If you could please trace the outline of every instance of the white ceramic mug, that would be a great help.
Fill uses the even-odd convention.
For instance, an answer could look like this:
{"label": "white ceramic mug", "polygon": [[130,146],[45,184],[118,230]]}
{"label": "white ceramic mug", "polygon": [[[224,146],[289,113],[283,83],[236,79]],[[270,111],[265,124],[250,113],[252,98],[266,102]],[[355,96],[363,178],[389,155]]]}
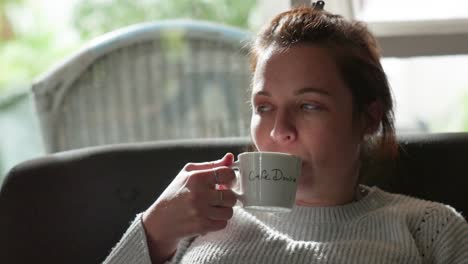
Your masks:
{"label": "white ceramic mug", "polygon": [[301,168],[302,162],[300,158],[286,153],[272,152],[245,152],[238,155],[238,160],[230,167],[239,171],[236,175],[238,180],[237,185],[234,189],[240,202],[244,208],[256,210],[280,212],[288,212],[294,206],[298,180],[301,173]]}

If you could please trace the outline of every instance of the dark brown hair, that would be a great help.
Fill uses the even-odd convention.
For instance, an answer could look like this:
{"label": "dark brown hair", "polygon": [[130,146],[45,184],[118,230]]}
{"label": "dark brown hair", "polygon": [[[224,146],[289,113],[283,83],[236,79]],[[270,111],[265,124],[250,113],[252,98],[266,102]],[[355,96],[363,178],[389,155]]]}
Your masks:
{"label": "dark brown hair", "polygon": [[353,98],[353,110],[356,115],[368,117],[367,106],[374,101],[379,101],[383,107],[383,113],[378,133],[372,137],[367,139],[363,155],[367,154],[370,149],[377,150],[377,153],[394,158],[397,152],[397,147],[393,119],[393,100],[387,78],[380,62],[380,53],[376,40],[363,23],[356,21],[349,21],[339,15],[335,15],[325,11],[303,6],[289,10],[278,15],[259,32],[251,48],[250,62],[253,73],[256,67],[258,58],[262,52],[272,45],[282,49],[286,49],[297,44],[313,44],[328,49],[335,60],[338,68],[343,79],[351,91]]}

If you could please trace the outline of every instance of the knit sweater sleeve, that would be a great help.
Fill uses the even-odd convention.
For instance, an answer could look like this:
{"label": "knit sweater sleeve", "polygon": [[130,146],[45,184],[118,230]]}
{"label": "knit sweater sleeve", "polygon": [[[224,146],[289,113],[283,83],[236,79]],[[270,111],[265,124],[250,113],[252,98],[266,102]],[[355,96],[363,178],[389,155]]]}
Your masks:
{"label": "knit sweater sleeve", "polygon": [[420,222],[417,230],[419,239],[421,243],[421,257],[431,263],[437,263],[468,264],[468,225],[465,219],[450,206],[443,205],[434,203],[433,205],[426,208],[425,213]]}
{"label": "knit sweater sleeve", "polygon": [[151,264],[149,252],[147,244],[146,237],[142,222],[142,214],[138,214],[136,218],[116,246],[112,250],[110,254],[103,263],[108,264],[122,264],[126,263],[143,264]]}
{"label": "knit sweater sleeve", "polygon": [[[125,264],[129,263],[136,264],[152,264],[151,260],[145,232],[142,220],[142,214],[138,214],[119,242],[116,245],[103,263],[106,264]],[[171,264],[178,263],[185,253],[187,249],[196,236],[192,236],[181,240],[178,245],[175,254],[163,264]]]}

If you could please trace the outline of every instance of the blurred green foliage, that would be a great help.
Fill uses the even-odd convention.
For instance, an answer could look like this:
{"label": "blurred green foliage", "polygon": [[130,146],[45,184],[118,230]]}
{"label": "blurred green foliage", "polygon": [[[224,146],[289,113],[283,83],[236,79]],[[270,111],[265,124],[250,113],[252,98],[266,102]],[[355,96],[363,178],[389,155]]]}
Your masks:
{"label": "blurred green foliage", "polygon": [[[56,27],[47,23],[44,19],[46,15],[41,13],[36,7],[41,4],[31,0],[0,0],[0,13],[5,15],[2,23],[0,23],[0,32],[4,32],[0,37],[0,95],[13,92],[18,89],[24,89],[29,86],[33,79],[45,71],[54,64],[79,46],[78,42],[71,44],[70,43],[64,44],[63,39],[62,32],[56,32]],[[17,17],[22,14],[28,16],[27,20],[32,21],[33,28],[20,28],[19,24],[23,21],[22,17]]]}
{"label": "blurred green foliage", "polygon": [[0,0],[0,41],[1,41],[7,38],[15,36],[14,35],[14,34],[11,22],[9,17],[7,13],[7,9],[12,6],[17,5],[23,2],[23,0]]}
{"label": "blurred green foliage", "polygon": [[14,3],[20,3],[23,1],[21,0],[0,0],[0,8],[4,7],[9,4]]}
{"label": "blurred green foliage", "polygon": [[55,35],[51,32],[34,33],[18,36],[14,39],[0,45],[0,77],[0,94],[2,89],[18,87],[27,85],[36,77],[43,72],[55,62],[59,60],[76,47],[65,47],[58,45]]}
{"label": "blurred green foliage", "polygon": [[250,12],[255,8],[256,0],[155,0],[151,1],[147,0],[115,0],[111,1],[93,0],[82,0],[77,5],[73,16],[74,26],[78,31],[83,39],[88,39],[127,25],[143,22],[162,19],[177,18],[194,19],[207,20],[243,28],[249,28],[249,18]]}
{"label": "blurred green foliage", "polygon": [[0,35],[0,95],[6,91],[29,85],[34,78],[43,73],[50,67],[78,48],[83,43],[102,34],[131,24],[161,19],[178,18],[187,18],[213,21],[243,28],[248,28],[249,16],[256,4],[256,0],[108,0],[79,0],[73,8],[72,25],[69,29],[80,36],[74,42],[63,45],[63,32],[56,32],[54,25],[44,24],[44,15],[33,7],[41,4],[34,0],[0,0],[0,15],[9,19],[7,7],[14,5],[30,10],[33,15],[34,27],[24,32],[15,32],[15,22],[22,19],[13,20],[7,19],[7,23],[0,19],[0,33],[2,28],[8,27],[8,30],[2,30],[8,38],[2,39]]}

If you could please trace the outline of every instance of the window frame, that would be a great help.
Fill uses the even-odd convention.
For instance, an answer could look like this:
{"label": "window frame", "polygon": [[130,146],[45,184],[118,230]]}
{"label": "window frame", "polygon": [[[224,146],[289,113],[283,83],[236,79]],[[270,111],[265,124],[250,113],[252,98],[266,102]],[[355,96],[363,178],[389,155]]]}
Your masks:
{"label": "window frame", "polygon": [[[404,58],[416,56],[440,56],[449,55],[468,54],[468,19],[446,19],[442,20],[397,21],[365,21],[371,31],[376,37],[381,48],[383,57],[397,57]],[[340,14],[349,19],[356,19],[355,11],[357,7],[353,0],[327,0],[326,3],[327,10]],[[310,4],[311,0],[290,0],[291,6],[303,4]]]}

